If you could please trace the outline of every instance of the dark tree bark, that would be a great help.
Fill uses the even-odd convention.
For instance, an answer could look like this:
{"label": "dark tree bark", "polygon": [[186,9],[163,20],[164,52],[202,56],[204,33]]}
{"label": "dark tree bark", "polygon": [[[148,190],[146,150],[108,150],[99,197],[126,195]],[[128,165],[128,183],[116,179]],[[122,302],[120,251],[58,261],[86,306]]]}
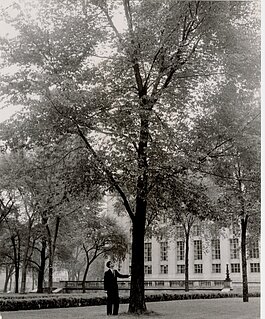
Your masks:
{"label": "dark tree bark", "polygon": [[20,293],[25,293],[26,289],[26,280],[27,276],[28,260],[28,249],[27,247],[24,253],[22,264],[21,278],[21,282]]}
{"label": "dark tree bark", "polygon": [[46,258],[46,252],[47,242],[45,238],[42,239],[42,244],[40,256],[40,265],[38,273],[37,286],[37,292],[39,293],[43,293],[44,277],[45,272]]}
{"label": "dark tree bark", "polygon": [[[144,215],[145,211],[143,206],[141,212],[141,207],[138,208],[138,217],[137,214],[133,223],[132,236],[132,256],[131,271],[132,269],[131,278],[130,301],[129,308],[129,312],[134,313],[142,313],[146,311],[146,307],[144,299],[144,238],[145,228]],[[138,203],[139,207],[141,204],[141,200],[139,200]]]}
{"label": "dark tree bark", "polygon": [[13,235],[12,234],[11,239],[13,250],[14,267],[15,273],[15,293],[18,293],[19,291],[19,281],[20,263],[20,241],[18,236],[16,241],[16,237]]}
{"label": "dark tree bark", "polygon": [[237,168],[238,184],[238,188],[240,196],[240,202],[241,208],[240,213],[241,235],[241,252],[242,270],[242,274],[243,302],[248,302],[248,286],[247,267],[247,255],[246,251],[247,241],[247,231],[248,219],[248,215],[246,212],[244,193],[245,186],[244,185],[241,180],[242,176],[242,171],[240,163],[238,163]]}
{"label": "dark tree bark", "polygon": [[25,293],[26,289],[26,282],[28,265],[28,261],[30,257],[31,254],[32,256],[32,249],[30,249],[31,239],[31,231],[33,222],[34,221],[30,219],[28,225],[28,229],[23,256],[22,261],[21,281],[20,293]]}
{"label": "dark tree bark", "polygon": [[8,289],[8,285],[9,283],[14,270],[14,268],[15,267],[6,265],[5,268],[5,273],[6,273],[4,285],[3,292],[6,293]]}
{"label": "dark tree bark", "polygon": [[248,215],[246,215],[245,218],[241,218],[241,248],[242,268],[242,273],[243,293],[243,302],[247,302],[249,301],[248,294],[248,286],[247,267],[247,262],[246,243],[247,227]]}
{"label": "dark tree bark", "polygon": [[52,241],[51,236],[48,236],[48,293],[52,293],[53,277],[53,258],[52,245]]}
{"label": "dark tree bark", "polygon": [[190,232],[189,228],[186,232],[185,230],[185,291],[188,292],[189,290],[189,242]]}
{"label": "dark tree bark", "polygon": [[85,285],[87,276],[90,266],[94,261],[97,257],[103,253],[103,251],[99,253],[98,252],[98,248],[95,248],[94,254],[93,255],[91,259],[89,255],[89,250],[86,249],[84,244],[83,246],[86,256],[86,266],[83,277],[82,282],[82,292],[84,293],[86,292],[86,288]]}
{"label": "dark tree bark", "polygon": [[130,298],[129,311],[131,313],[144,313],[146,310],[146,306],[144,298],[145,295],[144,290],[144,240],[146,219],[147,207],[148,171],[147,152],[149,129],[149,116],[153,105],[148,105],[148,101],[143,101],[141,119],[141,126],[138,153],[138,167],[139,173],[142,172],[139,176],[137,182],[136,211],[133,219],[132,240],[132,265]]}
{"label": "dark tree bark", "polygon": [[83,277],[82,284],[82,292],[85,293],[86,291],[86,280],[89,268],[89,264],[87,264],[85,270]]}
{"label": "dark tree bark", "polygon": [[[46,262],[46,255],[47,241],[46,237],[43,232],[41,243],[40,260],[40,264],[38,272],[37,287],[37,293],[43,293],[44,289],[44,281]],[[48,220],[49,219],[45,216],[43,216],[42,219],[42,226],[44,227],[46,224]]]}
{"label": "dark tree bark", "polygon": [[90,263],[89,253],[85,248],[84,244],[83,246],[85,251],[87,263],[86,262],[86,267],[84,273],[82,283],[82,292],[85,293],[86,291],[86,289],[85,284],[89,268],[92,261]]}
{"label": "dark tree bark", "polygon": [[48,293],[52,293],[53,285],[53,267],[55,251],[56,247],[56,243],[58,235],[60,221],[61,219],[57,215],[55,223],[55,229],[53,238],[48,224],[46,224],[47,235],[48,239],[48,250],[49,254],[48,263],[49,261],[48,268]]}

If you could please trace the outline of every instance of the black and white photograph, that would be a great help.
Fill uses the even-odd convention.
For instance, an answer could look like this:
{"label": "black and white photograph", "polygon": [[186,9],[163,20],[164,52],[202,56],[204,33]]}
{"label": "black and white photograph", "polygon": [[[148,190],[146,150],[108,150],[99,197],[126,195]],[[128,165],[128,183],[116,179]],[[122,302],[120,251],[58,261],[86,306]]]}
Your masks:
{"label": "black and white photograph", "polygon": [[262,186],[262,21],[263,5],[260,0],[222,1],[148,0],[0,0],[0,319],[99,319],[114,316],[124,319],[255,319],[263,319],[262,294]]}

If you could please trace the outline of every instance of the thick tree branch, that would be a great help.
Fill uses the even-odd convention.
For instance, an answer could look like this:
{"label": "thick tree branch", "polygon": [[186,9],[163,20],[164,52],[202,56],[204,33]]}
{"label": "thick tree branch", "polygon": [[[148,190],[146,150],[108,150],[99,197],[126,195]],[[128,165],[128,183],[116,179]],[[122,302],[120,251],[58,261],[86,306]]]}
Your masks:
{"label": "thick tree branch", "polygon": [[123,201],[125,207],[132,221],[134,220],[134,215],[129,203],[125,194],[121,188],[118,183],[115,179],[113,175],[109,170],[104,164],[95,151],[88,141],[84,134],[77,123],[76,124],[77,130],[80,137],[81,137],[85,144],[87,148],[91,153],[96,160],[97,160],[100,165],[102,169],[106,174],[111,183],[114,187],[121,197]]}
{"label": "thick tree branch", "polygon": [[135,39],[133,30],[133,26],[129,0],[123,0],[123,3],[125,15],[128,27],[131,40],[132,49],[131,53],[130,51],[127,52],[131,58],[131,60],[137,85],[139,98],[146,94],[146,87],[144,87],[143,82],[140,71],[139,60],[138,62],[139,50],[139,46]]}

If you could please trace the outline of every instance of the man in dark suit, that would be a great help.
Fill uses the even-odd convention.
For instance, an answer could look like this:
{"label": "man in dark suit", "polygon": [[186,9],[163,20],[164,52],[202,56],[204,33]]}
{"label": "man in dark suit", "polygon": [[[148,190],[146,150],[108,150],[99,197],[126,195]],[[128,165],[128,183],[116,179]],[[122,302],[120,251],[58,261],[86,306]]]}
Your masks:
{"label": "man in dark suit", "polygon": [[[131,276],[129,275],[125,275],[121,274],[116,270],[114,268],[114,264],[111,260],[106,263],[107,268],[110,268],[105,272],[104,277],[104,289],[107,293],[107,315],[118,315],[119,305],[119,298],[118,287],[117,278],[128,278]],[[112,309],[112,305],[113,307],[113,312]]]}

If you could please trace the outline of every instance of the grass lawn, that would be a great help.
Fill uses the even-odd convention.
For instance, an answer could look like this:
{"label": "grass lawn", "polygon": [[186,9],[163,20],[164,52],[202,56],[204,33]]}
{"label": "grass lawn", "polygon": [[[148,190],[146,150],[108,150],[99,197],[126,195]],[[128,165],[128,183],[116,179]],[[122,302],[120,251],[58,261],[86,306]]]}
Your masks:
{"label": "grass lawn", "polygon": [[[242,319],[260,319],[260,298],[250,298],[248,303],[243,303],[242,298],[225,298],[223,299],[216,299],[184,300],[161,302],[157,302],[147,303],[148,310],[152,312],[149,315],[141,316],[141,318],[158,319]],[[106,306],[92,306],[90,307],[84,307],[74,308],[30,310],[26,311],[2,312],[2,319],[86,319],[109,318],[106,314]],[[127,314],[128,305],[122,305],[120,307],[119,319],[129,319],[135,317]]]}

